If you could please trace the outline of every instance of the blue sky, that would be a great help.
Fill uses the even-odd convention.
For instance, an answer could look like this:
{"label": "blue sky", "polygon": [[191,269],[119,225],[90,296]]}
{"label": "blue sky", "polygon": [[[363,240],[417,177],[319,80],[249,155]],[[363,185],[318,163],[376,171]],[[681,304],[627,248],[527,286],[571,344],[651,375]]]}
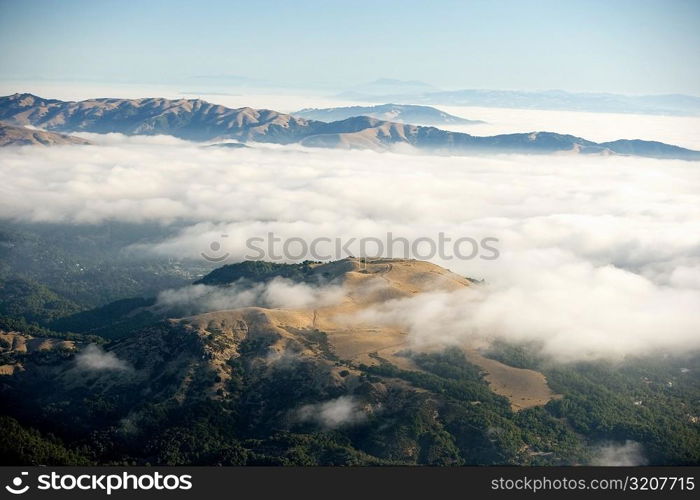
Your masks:
{"label": "blue sky", "polygon": [[145,2],[0,0],[0,79],[61,79],[88,81],[179,84],[201,75],[239,75],[256,80],[298,87],[342,89],[379,78],[419,80],[444,88],[545,89],[631,93],[700,93],[700,2],[692,0],[536,1],[384,1],[380,2],[280,1],[151,1]]}

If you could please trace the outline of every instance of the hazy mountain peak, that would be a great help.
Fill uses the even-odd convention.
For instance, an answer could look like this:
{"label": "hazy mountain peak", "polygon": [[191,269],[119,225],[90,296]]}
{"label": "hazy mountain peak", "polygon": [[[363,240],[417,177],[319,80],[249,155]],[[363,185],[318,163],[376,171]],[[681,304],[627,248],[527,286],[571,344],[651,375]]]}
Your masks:
{"label": "hazy mountain peak", "polygon": [[355,116],[367,116],[383,120],[409,124],[434,126],[449,125],[465,125],[483,123],[477,120],[470,120],[446,113],[430,106],[410,105],[389,103],[372,106],[356,106],[332,108],[308,108],[291,113],[295,116],[327,122],[342,120]]}

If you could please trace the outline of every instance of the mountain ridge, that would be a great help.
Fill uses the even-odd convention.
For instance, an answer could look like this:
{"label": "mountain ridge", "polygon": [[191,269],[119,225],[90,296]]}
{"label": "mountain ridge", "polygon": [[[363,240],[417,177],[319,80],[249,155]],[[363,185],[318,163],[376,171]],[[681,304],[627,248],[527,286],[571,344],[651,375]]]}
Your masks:
{"label": "mountain ridge", "polygon": [[700,160],[700,152],[663,143],[638,140],[625,140],[597,143],[575,136],[550,132],[530,132],[481,137],[429,127],[398,123],[360,116],[329,123],[305,119],[267,109],[241,108],[234,109],[197,99],[184,99],[172,100],[160,98],[126,99],[105,98],[80,101],[64,101],[40,98],[31,94],[15,94],[0,98],[0,119],[13,125],[41,127],[52,132],[67,132],[120,133],[128,135],[154,135],[163,134],[194,141],[208,141],[235,139],[241,142],[257,142],[287,145],[296,143],[311,147],[323,147],[385,150],[397,145],[407,145],[417,149],[443,154],[472,154],[505,153],[540,154],[563,152],[582,154],[623,154],[655,158]]}

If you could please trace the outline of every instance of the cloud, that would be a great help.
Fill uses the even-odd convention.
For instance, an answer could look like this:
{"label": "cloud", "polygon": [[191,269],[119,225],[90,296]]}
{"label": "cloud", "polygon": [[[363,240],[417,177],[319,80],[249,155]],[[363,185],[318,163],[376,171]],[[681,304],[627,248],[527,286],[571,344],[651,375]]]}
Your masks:
{"label": "cloud", "polygon": [[[486,279],[486,285],[461,294],[432,294],[371,312],[381,319],[403,321],[417,344],[433,339],[446,343],[481,341],[496,338],[541,342],[549,355],[564,360],[607,358],[698,348],[700,293],[700,170],[696,162],[621,157],[495,155],[487,157],[457,157],[311,149],[266,145],[240,150],[209,149],[170,138],[130,138],[112,134],[97,146],[46,148],[11,148],[0,151],[0,213],[7,218],[44,222],[98,223],[109,220],[179,224],[175,235],[132,250],[170,257],[200,259],[214,241],[222,245],[216,255],[229,255],[227,262],[239,261],[251,254],[245,240],[274,233],[279,239],[386,237],[387,231],[411,241],[443,232],[449,237],[498,238],[499,259],[451,260],[437,256],[430,260],[463,275]],[[164,293],[160,303],[191,304],[193,311],[256,303],[279,307],[302,307],[319,299],[313,290],[289,289],[290,284],[279,283],[263,291],[191,289]],[[426,312],[417,318],[414,308]]]}
{"label": "cloud", "polygon": [[642,446],[638,442],[627,440],[624,444],[610,443],[601,444],[595,451],[590,465],[599,466],[633,466],[646,465],[648,462],[644,455]]}
{"label": "cloud", "polygon": [[94,344],[90,344],[77,354],[75,359],[77,367],[82,370],[91,371],[126,371],[130,369],[128,364],[124,361],[120,359],[112,352],[106,352],[99,346]]}
{"label": "cloud", "polygon": [[597,359],[620,360],[626,356],[643,355],[659,352],[682,353],[699,347],[697,310],[699,303],[697,290],[655,285],[645,277],[611,266],[597,266],[551,255],[541,265],[514,269],[513,282],[481,285],[460,291],[427,293],[404,299],[390,301],[345,318],[345,322],[393,325],[400,325],[408,331],[410,340],[419,348],[446,345],[482,346],[495,339],[514,342],[535,342],[540,345],[543,353],[557,360],[566,362]]}
{"label": "cloud", "polygon": [[253,306],[272,308],[298,308],[321,307],[331,305],[341,301],[345,295],[342,287],[334,285],[316,286],[303,283],[296,283],[290,280],[282,278],[275,278],[269,282],[252,284],[241,282],[234,283],[230,286],[211,286],[201,284],[166,290],[159,293],[154,308],[162,310],[174,310],[181,314],[197,314],[207,312]]}
{"label": "cloud", "polygon": [[310,422],[315,423],[326,429],[333,429],[359,423],[366,419],[366,414],[362,409],[359,403],[352,396],[342,396],[338,398],[318,404],[305,405],[296,410],[294,420],[301,422]]}
{"label": "cloud", "polygon": [[551,131],[578,136],[597,142],[603,142],[621,139],[639,139],[660,141],[693,149],[700,149],[700,118],[626,113],[606,113],[575,111],[565,111],[455,106],[435,106],[454,115],[469,118],[476,118],[485,122],[484,124],[448,126],[442,128],[477,135],[493,135],[527,131]]}

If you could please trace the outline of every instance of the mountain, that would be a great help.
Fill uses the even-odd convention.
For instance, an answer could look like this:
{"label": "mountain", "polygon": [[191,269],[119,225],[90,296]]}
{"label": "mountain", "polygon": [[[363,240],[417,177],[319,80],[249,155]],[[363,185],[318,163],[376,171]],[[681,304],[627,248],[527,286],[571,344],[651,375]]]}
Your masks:
{"label": "mountain", "polygon": [[628,140],[617,140],[615,141],[600,143],[599,146],[606,148],[619,154],[632,155],[639,155],[643,152],[643,156],[659,158],[667,158],[669,159],[686,157],[690,159],[694,158],[697,159],[699,155],[688,155],[686,149],[656,141]]}
{"label": "mountain", "polygon": [[[541,374],[488,359],[474,349],[436,353],[411,353],[407,333],[396,325],[365,323],[354,326],[341,319],[387,301],[435,290],[449,291],[477,285],[440,267],[421,261],[347,259],[335,262],[298,264],[244,263],[222,267],[200,281],[224,292],[244,279],[251,287],[282,277],[306,284],[344,286],[344,295],[338,303],[301,308],[245,307],[163,319],[138,328],[103,347],[72,341],[44,339],[19,332],[0,332],[0,377],[0,401],[11,417],[23,422],[23,415],[32,415],[31,423],[65,438],[71,448],[90,449],[98,463],[113,460],[159,464],[327,464],[362,465],[397,464],[528,463],[538,456],[524,451],[527,447],[513,420],[520,411],[541,406],[556,397]],[[573,461],[577,455],[561,447],[555,460]],[[18,447],[7,435],[0,443],[16,454]],[[134,304],[131,312],[122,306],[125,315],[150,306],[146,303]],[[493,436],[492,424],[508,430],[503,436]],[[554,424],[568,439],[572,434],[561,424]],[[197,443],[186,452],[187,442]]]}
{"label": "mountain", "polygon": [[0,98],[0,120],[5,120],[19,126],[31,125],[54,131],[83,131],[97,133],[117,132],[129,135],[148,135],[165,134],[189,140],[206,141],[220,138],[288,144],[297,141],[309,133],[309,121],[273,111],[248,108],[232,109],[198,100],[152,98],[140,99],[94,99],[77,102],[68,102],[42,98],[29,94],[15,94]]}
{"label": "mountain", "polygon": [[0,98],[0,119],[18,126],[31,125],[53,131],[66,132],[84,131],[98,133],[118,132],[129,135],[140,134],[148,135],[165,134],[188,140],[206,141],[234,139],[241,142],[255,141],[282,144],[297,143],[311,147],[348,148],[385,150],[397,145],[406,145],[440,154],[472,154],[505,153],[540,154],[563,152],[581,154],[619,154],[692,160],[700,160],[700,152],[665,144],[639,140],[617,141],[601,144],[570,135],[547,132],[521,133],[482,137],[427,127],[399,123],[362,116],[328,123],[300,118],[270,110],[247,108],[233,109],[199,100],[171,100],[160,98],[131,99],[95,99],[73,102],[45,99],[29,94],[15,94]]}
{"label": "mountain", "polygon": [[[95,328],[148,311],[157,313],[150,323],[133,323],[131,330],[98,345],[85,336],[57,337],[52,331],[0,324],[0,422],[4,427],[0,443],[0,463],[24,464],[281,465],[569,465],[589,463],[598,443],[640,441],[651,464],[700,464],[700,435],[691,416],[700,393],[694,373],[700,369],[700,358],[634,360],[622,363],[581,363],[569,366],[553,363],[526,347],[495,342],[490,345],[415,346],[403,326],[365,313],[376,307],[429,292],[451,292],[484,286],[432,264],[415,260],[385,259],[362,261],[350,258],[335,262],[288,264],[246,262],[219,267],[191,286],[193,292],[207,286],[212,293],[246,292],[282,279],[312,287],[342,287],[343,293],[332,302],[289,308],[254,305],[181,316],[159,310],[152,300],[134,299],[95,309],[85,318]],[[642,409],[632,402],[644,400]]]}
{"label": "mountain", "polygon": [[339,98],[363,101],[378,102],[398,101],[437,105],[493,107],[525,109],[562,110],[619,113],[662,114],[684,116],[700,116],[700,97],[680,94],[652,95],[635,96],[605,93],[575,93],[558,90],[536,91],[523,91],[471,89],[444,91],[426,90],[397,90],[381,93],[374,91],[363,92],[354,89],[338,94]]}
{"label": "mountain", "polygon": [[294,116],[307,119],[328,122],[333,122],[359,116],[367,116],[381,120],[402,123],[432,126],[449,125],[467,125],[485,123],[478,120],[469,120],[445,113],[435,108],[427,106],[392,104],[384,104],[375,106],[358,106],[320,109],[316,108],[307,108],[290,114]]}
{"label": "mountain", "polygon": [[621,154],[654,158],[700,160],[700,152],[658,142],[638,140],[626,140],[598,143],[571,135],[548,132],[517,133],[483,137],[447,131],[432,127],[424,127],[384,121],[368,117],[355,117],[327,124],[323,127],[317,127],[317,133],[301,139],[300,144],[310,147],[383,150],[398,144],[408,144],[420,150],[427,150],[437,154],[479,154],[502,153],[537,154],[565,153],[606,155]]}
{"label": "mountain", "polygon": [[0,122],[0,147],[20,145],[42,145],[46,146],[57,145],[67,145],[71,144],[78,145],[85,145],[91,143],[84,139],[63,134],[31,129],[24,127],[13,126]]}

